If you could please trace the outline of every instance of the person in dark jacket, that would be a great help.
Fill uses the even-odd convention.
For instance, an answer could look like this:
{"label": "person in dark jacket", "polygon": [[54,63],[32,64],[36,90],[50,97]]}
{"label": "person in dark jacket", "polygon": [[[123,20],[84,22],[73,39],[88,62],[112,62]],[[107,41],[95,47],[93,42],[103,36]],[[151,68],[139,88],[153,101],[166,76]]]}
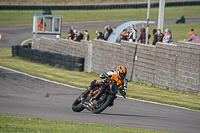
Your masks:
{"label": "person in dark jacket", "polygon": [[109,24],[107,27],[108,28],[109,36],[110,36],[113,31],[113,30],[110,26]]}
{"label": "person in dark jacket", "polygon": [[141,28],[140,30],[141,32],[140,36],[137,41],[138,42],[145,44],[146,35],[145,28]]}
{"label": "person in dark jacket", "polygon": [[78,34],[80,41],[83,40],[84,36],[81,31],[78,31]]}
{"label": "person in dark jacket", "polygon": [[104,37],[104,41],[105,39],[107,41],[109,37],[109,32],[107,27],[105,27]]}
{"label": "person in dark jacket", "polygon": [[158,36],[157,31],[155,28],[153,31],[153,36],[154,36],[153,40],[152,45],[156,45],[157,40]]}
{"label": "person in dark jacket", "polygon": [[164,34],[160,32],[162,31],[159,29],[157,31],[158,36],[157,39],[158,42],[162,42],[163,40]]}
{"label": "person in dark jacket", "polygon": [[97,39],[103,40],[101,39],[104,39],[104,35],[101,31],[100,33],[98,30],[96,31]]}

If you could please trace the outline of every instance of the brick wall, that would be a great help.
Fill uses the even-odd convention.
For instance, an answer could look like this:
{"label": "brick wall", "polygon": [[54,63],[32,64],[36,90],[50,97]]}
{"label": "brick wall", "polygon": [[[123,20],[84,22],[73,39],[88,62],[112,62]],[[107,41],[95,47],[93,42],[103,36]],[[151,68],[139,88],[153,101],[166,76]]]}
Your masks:
{"label": "brick wall", "polygon": [[[99,74],[103,72],[106,72],[112,69],[115,70],[117,66],[122,65],[126,66],[127,70],[128,70],[127,77],[130,80],[146,84],[153,84],[161,87],[179,90],[180,91],[194,93],[200,93],[200,44],[185,42],[178,42],[177,44],[157,43],[156,46],[147,45],[124,41],[121,42],[121,44],[115,43],[111,43],[106,41],[93,39],[92,44],[92,72]],[[84,70],[87,71],[88,53],[88,45],[90,42],[86,41],[76,42],[63,39],[56,40],[52,39],[42,38],[40,39],[34,39],[34,44],[33,48],[41,50],[81,57],[85,58]]]}
{"label": "brick wall", "polygon": [[178,42],[177,45],[177,57],[176,66],[175,83],[174,88],[178,90],[181,90],[185,92],[198,93],[200,93],[200,54],[200,44],[195,43],[183,42]]}

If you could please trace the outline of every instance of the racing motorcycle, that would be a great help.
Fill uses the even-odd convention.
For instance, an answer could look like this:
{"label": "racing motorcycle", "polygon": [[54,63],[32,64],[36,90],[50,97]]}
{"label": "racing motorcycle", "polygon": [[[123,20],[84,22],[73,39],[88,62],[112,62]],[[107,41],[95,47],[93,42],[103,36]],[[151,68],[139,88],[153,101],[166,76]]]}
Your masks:
{"label": "racing motorcycle", "polygon": [[176,24],[181,23],[185,23],[185,20],[184,15],[179,18],[177,18]]}
{"label": "racing motorcycle", "polygon": [[101,94],[95,99],[97,100],[93,100],[93,98],[95,95],[95,90],[98,90],[101,86],[96,87],[88,94],[86,96],[85,100],[81,101],[81,95],[76,99],[72,105],[72,110],[75,112],[80,112],[86,108],[88,111],[92,111],[93,113],[98,114],[105,110],[108,107],[113,105],[113,101],[118,97],[116,95],[118,92],[119,91],[121,95],[125,98],[126,98],[124,94],[123,92],[122,94],[122,90],[118,84],[117,86],[117,82],[112,80],[110,77],[106,77],[108,83],[106,83],[105,87]]}

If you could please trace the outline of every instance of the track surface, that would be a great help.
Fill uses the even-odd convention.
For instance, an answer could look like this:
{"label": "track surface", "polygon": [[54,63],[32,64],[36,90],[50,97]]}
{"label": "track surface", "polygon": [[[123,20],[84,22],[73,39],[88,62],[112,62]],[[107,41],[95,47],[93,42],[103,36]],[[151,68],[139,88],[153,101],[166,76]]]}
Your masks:
{"label": "track surface", "polygon": [[[20,45],[23,41],[27,39],[32,38],[32,25],[22,25],[18,26],[0,26],[0,34],[2,34],[2,40],[0,40],[0,48],[9,48],[13,45]],[[93,22],[75,23],[66,23],[62,24],[62,32],[68,32],[66,26],[73,26],[73,28],[81,31],[86,29],[87,30],[103,29],[106,25],[111,25],[111,27],[116,27],[125,22],[126,21],[110,21],[106,22]],[[186,18],[186,23],[198,23],[200,22],[200,18]],[[175,24],[176,19],[166,19],[164,23],[166,25],[171,24]],[[151,20],[156,22],[155,25],[157,25],[157,20]],[[150,32],[152,32],[151,30]]]}
{"label": "track surface", "polygon": [[0,67],[0,114],[18,116],[38,118],[54,119],[59,120],[68,120],[76,122],[89,123],[93,123],[118,126],[138,128],[160,130],[182,132],[199,133],[200,129],[200,111],[194,111],[176,108],[168,106],[160,105],[149,103],[140,102],[135,100],[125,99],[118,97],[115,101],[115,105],[106,109],[105,111],[100,114],[94,114],[84,109],[81,113],[76,113],[72,111],[71,106],[73,102],[83,91],[83,90],[68,86],[59,85],[38,79],[34,78],[12,71],[4,69]]}

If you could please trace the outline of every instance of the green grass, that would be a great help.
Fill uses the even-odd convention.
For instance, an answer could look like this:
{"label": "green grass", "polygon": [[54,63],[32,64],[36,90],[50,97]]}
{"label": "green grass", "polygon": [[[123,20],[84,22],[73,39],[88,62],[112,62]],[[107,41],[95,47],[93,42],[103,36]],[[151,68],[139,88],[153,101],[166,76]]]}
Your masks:
{"label": "green grass", "polygon": [[[69,71],[62,69],[54,68],[50,66],[34,63],[29,61],[21,60],[18,58],[12,58],[11,55],[11,50],[9,49],[0,49],[0,66],[2,66],[17,70],[23,72],[36,76],[55,81],[83,88],[87,88],[94,79],[99,79],[99,75],[94,73],[81,72]],[[196,110],[200,110],[200,97],[199,95],[195,95],[183,93],[176,91],[161,88],[153,86],[143,85],[139,83],[129,82],[128,85],[127,97],[135,98],[145,100],[162,103],[179,106],[188,108]]]}
{"label": "green grass", "polygon": [[27,132],[41,133],[39,132],[46,133],[56,133],[54,132],[63,133],[95,133],[121,133],[166,133],[170,133],[165,131],[148,130],[144,129],[140,129],[121,127],[111,126],[95,124],[82,123],[66,121],[57,120],[53,120],[36,118],[30,118],[22,117],[10,116],[0,115],[0,132],[3,133],[20,132],[24,132],[29,133]]}
{"label": "green grass", "polygon": [[[54,15],[60,15],[64,16],[62,22],[64,23],[75,22],[79,22],[100,21],[118,21],[123,20],[127,21],[132,20],[146,20],[147,13],[147,9],[143,8],[139,8],[141,9],[123,9],[103,10],[66,10],[62,11],[58,10],[53,10],[52,13]],[[16,10],[1,10],[0,13],[0,26],[11,25],[21,25],[32,24],[33,22],[33,15],[36,14],[40,14],[43,12],[39,10],[22,10],[24,11]],[[193,17],[200,17],[199,14],[200,10],[200,6],[184,6],[180,7],[166,7],[165,10],[165,19],[173,18],[177,18],[183,15],[184,14],[186,18],[188,17],[192,18]],[[151,8],[150,13],[150,20],[154,19],[158,19],[158,8]]]}

